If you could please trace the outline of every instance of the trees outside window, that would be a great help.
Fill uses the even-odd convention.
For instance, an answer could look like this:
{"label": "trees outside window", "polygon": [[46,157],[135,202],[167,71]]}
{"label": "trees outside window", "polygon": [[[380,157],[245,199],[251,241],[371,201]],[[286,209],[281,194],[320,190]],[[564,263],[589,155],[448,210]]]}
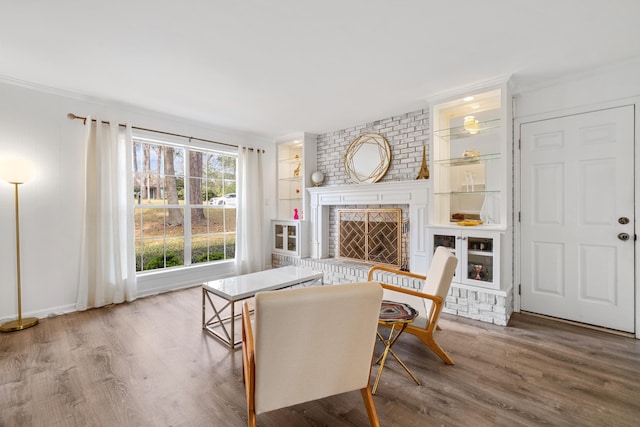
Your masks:
{"label": "trees outside window", "polygon": [[237,162],[237,156],[232,154],[135,138],[133,144],[134,173],[136,268],[138,272],[231,259],[235,258],[236,226],[236,206],[235,201]]}

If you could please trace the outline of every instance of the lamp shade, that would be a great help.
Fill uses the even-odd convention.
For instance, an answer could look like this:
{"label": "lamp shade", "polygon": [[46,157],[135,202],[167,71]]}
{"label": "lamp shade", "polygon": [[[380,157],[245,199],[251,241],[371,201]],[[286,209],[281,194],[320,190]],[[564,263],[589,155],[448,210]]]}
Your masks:
{"label": "lamp shade", "polygon": [[22,184],[32,179],[35,173],[33,165],[29,162],[21,158],[8,158],[0,160],[0,179],[12,184]]}

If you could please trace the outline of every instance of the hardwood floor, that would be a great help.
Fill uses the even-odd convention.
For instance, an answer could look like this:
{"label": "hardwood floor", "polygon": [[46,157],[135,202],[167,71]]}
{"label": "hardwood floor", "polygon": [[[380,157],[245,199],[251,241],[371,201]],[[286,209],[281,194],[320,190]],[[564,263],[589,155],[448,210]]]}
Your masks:
{"label": "hardwood floor", "polygon": [[[232,353],[201,329],[201,293],[199,287],[145,298],[131,303],[46,319],[29,330],[0,335],[0,426],[246,426],[246,414],[240,350]],[[423,385],[418,387],[394,360],[389,359],[374,399],[382,426],[640,426],[640,341],[527,315],[514,315],[510,327],[500,327],[443,314],[437,339],[457,363],[448,367],[413,336],[403,336],[394,348],[402,359],[407,362]],[[258,425],[271,427],[300,426],[368,426],[368,422],[359,391],[258,415]]]}

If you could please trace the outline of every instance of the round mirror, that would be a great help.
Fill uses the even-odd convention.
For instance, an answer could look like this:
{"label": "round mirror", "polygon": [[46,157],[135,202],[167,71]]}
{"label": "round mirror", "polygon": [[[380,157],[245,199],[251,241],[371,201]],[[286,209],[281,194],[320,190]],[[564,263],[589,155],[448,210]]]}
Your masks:
{"label": "round mirror", "polygon": [[373,183],[379,181],[386,173],[390,164],[391,158],[391,152],[389,144],[385,137],[377,133],[364,133],[356,137],[346,150],[344,161],[346,173],[353,182],[360,183]]}

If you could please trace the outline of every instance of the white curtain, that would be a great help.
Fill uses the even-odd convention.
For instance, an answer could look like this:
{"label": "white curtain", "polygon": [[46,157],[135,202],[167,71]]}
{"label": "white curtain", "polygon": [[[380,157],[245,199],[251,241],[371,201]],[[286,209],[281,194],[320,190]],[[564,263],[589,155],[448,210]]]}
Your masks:
{"label": "white curtain", "polygon": [[245,274],[263,270],[263,189],[262,166],[262,150],[245,148],[240,146],[238,150],[237,203],[236,261],[236,274]]}
{"label": "white curtain", "polygon": [[79,310],[132,300],[136,299],[136,283],[133,211],[132,141],[130,124],[123,129],[112,121],[110,125],[104,125],[99,118],[92,124],[91,117],[87,117],[85,137],[85,202],[81,260],[77,306]]}

